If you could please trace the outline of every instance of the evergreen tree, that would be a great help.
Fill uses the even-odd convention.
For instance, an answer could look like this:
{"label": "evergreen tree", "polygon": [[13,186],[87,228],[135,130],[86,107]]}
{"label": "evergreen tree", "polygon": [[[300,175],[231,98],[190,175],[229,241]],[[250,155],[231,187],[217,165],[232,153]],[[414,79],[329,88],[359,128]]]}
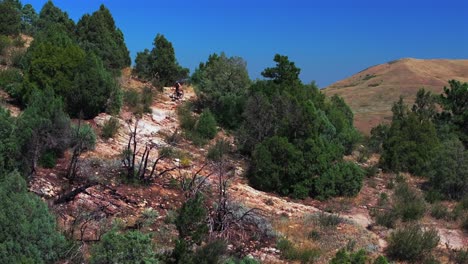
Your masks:
{"label": "evergreen tree", "polygon": [[20,32],[21,26],[21,4],[16,1],[6,0],[2,0],[0,3],[0,35],[16,35]]}
{"label": "evergreen tree", "polygon": [[35,26],[36,26],[39,31],[45,30],[48,27],[53,25],[63,27],[66,33],[69,37],[73,37],[75,33],[75,23],[71,20],[66,12],[64,12],[59,8],[54,5],[52,1],[49,0],[42,8],[39,14],[39,18]]}
{"label": "evergreen tree", "polygon": [[48,211],[46,204],[33,194],[28,192],[26,183],[22,177],[17,173],[12,173],[5,175],[0,175],[0,217],[0,263],[55,263],[59,260],[63,253],[66,245],[64,237],[58,233],[54,217]]}
{"label": "evergreen tree", "polygon": [[175,57],[175,52],[172,43],[167,40],[164,35],[158,34],[157,35],[154,41],[154,48],[150,51],[149,58],[146,51],[137,55],[136,65],[134,70],[137,76],[153,81],[156,86],[172,86],[175,81],[188,77],[189,70],[180,66]]}
{"label": "evergreen tree", "polygon": [[151,69],[152,71],[151,64],[151,59],[150,52],[147,48],[142,52],[137,52],[137,54],[135,60],[135,68],[133,69],[134,75],[135,73],[138,78],[145,79],[151,79]]}
{"label": "evergreen tree", "polygon": [[17,133],[16,122],[15,118],[10,115],[9,111],[4,109],[0,106],[0,175],[17,168],[17,160],[19,156],[19,148],[16,136]]}
{"label": "evergreen tree", "polygon": [[68,117],[63,111],[63,104],[60,98],[56,98],[51,88],[44,91],[37,90],[33,92],[28,106],[19,118],[18,123],[18,135],[24,166],[29,179],[34,176],[39,159],[48,152],[53,152],[61,155],[65,149],[69,147],[70,133],[70,121]]}
{"label": "evergreen tree", "polygon": [[450,87],[444,87],[444,93],[440,95],[440,102],[442,107],[444,111],[439,115],[439,119],[448,123],[451,128],[458,136],[465,146],[466,149],[468,146],[468,83],[462,83],[455,80],[449,81]]}
{"label": "evergreen tree", "polygon": [[91,15],[84,15],[77,24],[77,38],[79,43],[86,51],[94,53],[101,58],[106,68],[113,71],[117,71],[125,67],[129,67],[131,62],[130,59],[129,52],[125,44],[123,33],[116,27],[115,22],[109,10],[102,4],[98,10]]}
{"label": "evergreen tree", "polygon": [[242,118],[242,114],[250,81],[247,70],[246,63],[241,57],[228,57],[223,53],[220,55],[215,54],[210,55],[206,63],[201,63],[192,76],[192,81],[195,85],[197,95],[199,104],[203,107],[208,107],[214,114],[220,124],[228,128],[235,128],[240,125]]}
{"label": "evergreen tree", "polygon": [[51,25],[46,30],[41,32],[33,42],[26,55],[26,64],[25,77],[26,81],[23,86],[23,90],[20,93],[22,102],[27,104],[30,94],[36,89],[44,90],[49,86],[58,95],[63,97],[67,112],[72,116],[76,117],[82,112],[85,118],[92,118],[101,112],[105,111],[112,112],[118,112],[122,103],[121,91],[111,74],[107,72],[99,58],[92,53],[88,54],[72,41],[61,26]]}
{"label": "evergreen tree", "polygon": [[33,35],[37,32],[35,26],[39,17],[35,10],[31,4],[27,4],[25,5],[24,5],[21,11],[22,14],[21,19],[21,32],[28,35]]}
{"label": "evergreen tree", "polygon": [[90,263],[95,264],[105,264],[112,263],[131,264],[136,263],[155,264],[159,263],[156,257],[156,255],[153,249],[153,244],[150,235],[145,235],[138,231],[131,231],[124,233],[120,233],[114,230],[113,230],[103,235],[101,241],[94,246],[91,251],[91,259]]}
{"label": "evergreen tree", "polygon": [[349,154],[360,135],[353,126],[353,115],[350,109],[341,98],[335,97],[327,100],[314,84],[303,85],[299,79],[300,70],[286,56],[276,55],[275,60],[278,64],[273,68],[267,68],[262,74],[271,80],[257,81],[250,87],[244,113],[245,120],[238,133],[238,139],[240,147],[246,154],[251,154],[252,159],[251,168],[248,175],[249,179],[254,186],[263,190],[274,191],[284,195],[291,195],[298,198],[304,198],[310,195],[324,198],[341,195],[350,196],[357,194],[362,186],[363,171],[353,164],[342,163],[342,157],[345,152]]}

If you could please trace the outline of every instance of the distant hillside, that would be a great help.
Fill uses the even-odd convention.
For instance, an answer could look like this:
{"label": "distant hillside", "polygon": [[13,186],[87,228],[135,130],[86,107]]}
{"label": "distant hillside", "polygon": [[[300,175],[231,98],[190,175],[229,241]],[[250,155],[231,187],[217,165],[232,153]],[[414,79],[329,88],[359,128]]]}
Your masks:
{"label": "distant hillside", "polygon": [[323,92],[328,95],[338,94],[343,97],[355,113],[355,125],[361,131],[368,134],[371,128],[383,121],[387,121],[391,119],[391,107],[394,101],[398,100],[400,95],[404,96],[406,102],[412,104],[418,89],[424,88],[438,94],[442,92],[444,86],[448,86],[448,80],[455,79],[464,82],[468,82],[468,60],[457,60],[437,59],[425,60],[409,58],[405,58],[368,68],[350,77],[335,83],[324,89]]}

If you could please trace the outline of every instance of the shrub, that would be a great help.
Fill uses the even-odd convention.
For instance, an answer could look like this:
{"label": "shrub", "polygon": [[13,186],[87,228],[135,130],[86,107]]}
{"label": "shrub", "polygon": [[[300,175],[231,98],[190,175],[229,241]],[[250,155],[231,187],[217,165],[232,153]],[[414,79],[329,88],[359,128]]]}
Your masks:
{"label": "shrub", "polygon": [[21,48],[19,47],[24,47],[25,43],[26,43],[20,35],[18,35],[15,39],[14,37],[12,44],[16,47]]}
{"label": "shrub", "polygon": [[308,237],[310,239],[314,241],[315,241],[319,240],[321,236],[319,232],[315,230],[313,230],[309,232]]}
{"label": "shrub", "polygon": [[468,262],[468,249],[464,249],[466,250],[460,250],[456,252],[455,253],[453,257],[455,263],[458,264],[467,264]]}
{"label": "shrub", "polygon": [[51,150],[47,150],[44,154],[43,153],[39,160],[39,164],[44,168],[54,168],[56,164],[57,160],[57,157],[55,152]]}
{"label": "shrub", "polygon": [[8,69],[0,71],[0,89],[2,89],[7,92],[10,96],[14,98],[18,98],[18,97],[21,92],[23,85],[23,77],[18,69],[12,68],[8,68]]}
{"label": "shrub", "polygon": [[205,109],[200,116],[198,121],[195,127],[195,131],[203,138],[207,139],[211,139],[215,137],[217,132],[216,121],[213,115],[209,109]]}
{"label": "shrub", "polygon": [[439,237],[437,232],[435,229],[423,230],[417,225],[412,225],[399,229],[391,233],[388,242],[387,252],[393,259],[413,262],[421,260],[426,256],[429,256],[431,252],[439,243]]}
{"label": "shrub", "polygon": [[17,51],[12,52],[11,57],[11,65],[14,67],[21,69],[23,69],[23,58],[26,52],[17,50]]}
{"label": "shrub", "polygon": [[124,91],[124,103],[128,105],[130,107],[134,108],[138,106],[140,100],[140,96],[137,90],[131,89],[132,90],[128,90]]}
{"label": "shrub", "polygon": [[329,214],[322,212],[318,214],[318,223],[323,227],[334,227],[343,222],[344,221],[339,215],[333,214]]}
{"label": "shrub", "polygon": [[119,233],[113,230],[103,235],[99,243],[92,247],[91,254],[91,263],[94,264],[117,263],[127,264],[140,263],[158,263],[156,256],[153,250],[153,245],[150,236],[137,231],[132,231],[124,233]]}
{"label": "shrub", "polygon": [[370,166],[366,168],[365,169],[366,177],[370,178],[375,176],[377,174],[378,170],[378,166]]}
{"label": "shrub", "polygon": [[389,228],[394,228],[395,226],[395,224],[398,219],[398,213],[392,210],[388,210],[386,211],[377,213],[376,216],[376,223],[381,226],[383,226]]}
{"label": "shrub", "polygon": [[111,117],[111,118],[104,122],[101,133],[102,138],[107,139],[114,137],[115,135],[118,131],[120,124],[118,119],[114,117]]}
{"label": "shrub", "polygon": [[192,114],[192,107],[191,103],[187,102],[177,108],[178,115],[180,123],[181,128],[186,132],[193,131],[195,127],[197,120]]}
{"label": "shrub", "polygon": [[366,264],[367,256],[366,257],[366,252],[362,249],[356,252],[349,252],[345,249],[340,249],[336,254],[334,258],[328,263],[333,264]]}
{"label": "shrub", "polygon": [[433,189],[429,189],[431,190],[426,191],[424,195],[425,200],[429,203],[434,203],[443,199],[443,195],[438,191]]}
{"label": "shrub", "polygon": [[295,260],[301,261],[301,263],[308,263],[312,262],[317,258],[318,258],[320,254],[318,250],[316,249],[299,249],[295,247],[294,246],[292,242],[285,238],[280,238],[277,243],[277,247],[281,252],[281,256],[286,259],[294,261]]}
{"label": "shrub", "polygon": [[225,261],[223,264],[260,264],[260,262],[259,262],[253,258],[249,256],[247,256],[242,259],[237,259],[231,258]]}
{"label": "shrub", "polygon": [[461,227],[461,228],[467,232],[468,232],[468,213],[465,213],[464,217],[462,218]]}
{"label": "shrub", "polygon": [[378,204],[379,206],[383,206],[387,204],[389,200],[389,198],[387,194],[383,192],[381,192],[379,197]]}
{"label": "shrub", "polygon": [[357,165],[353,163],[349,162],[340,162],[335,164],[334,164],[319,177],[314,181],[315,193],[321,198],[327,198],[333,196],[354,196],[358,194],[362,186],[362,182],[364,175],[364,171]]}
{"label": "shrub", "polygon": [[47,205],[36,195],[28,191],[26,181],[17,173],[11,173],[8,175],[0,175],[0,214],[0,263],[58,263],[67,247],[66,239],[57,230],[55,218],[48,210]]}
{"label": "shrub", "polygon": [[403,221],[417,220],[423,217],[426,210],[426,207],[423,198],[412,188],[406,183],[399,183],[395,191],[395,198],[396,202],[395,203],[394,208]]}
{"label": "shrub", "polygon": [[442,219],[447,217],[449,213],[446,206],[442,205],[444,204],[437,203],[432,206],[430,214],[431,214],[431,216],[437,219]]}
{"label": "shrub", "polygon": [[151,87],[144,87],[142,92],[141,97],[142,111],[145,113],[152,113],[151,105],[152,105],[154,95],[152,90]]}
{"label": "shrub", "polygon": [[0,35],[0,55],[4,55],[4,51],[11,45],[11,41],[8,37],[4,35]]}
{"label": "shrub", "polygon": [[374,261],[373,264],[389,264],[389,263],[386,257],[382,256],[377,257]]}
{"label": "shrub", "polygon": [[214,145],[208,149],[207,158],[214,161],[218,161],[222,159],[223,156],[231,151],[230,143],[228,141],[224,140],[221,139],[216,141],[215,145]]}

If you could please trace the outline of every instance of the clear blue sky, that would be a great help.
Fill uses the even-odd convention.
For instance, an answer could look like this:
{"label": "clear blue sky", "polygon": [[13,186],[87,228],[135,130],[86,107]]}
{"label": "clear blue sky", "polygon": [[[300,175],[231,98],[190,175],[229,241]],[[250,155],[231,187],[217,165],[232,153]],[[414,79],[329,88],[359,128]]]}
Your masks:
{"label": "clear blue sky", "polygon": [[[179,63],[193,71],[201,61],[205,61],[211,53],[224,51],[228,56],[239,56],[246,59],[250,76],[254,79],[261,77],[260,73],[264,68],[273,66],[272,59],[276,53],[286,55],[302,69],[301,78],[306,84],[314,80],[321,88],[370,66],[405,57],[468,59],[468,0],[395,0],[391,1],[373,0],[316,0],[304,1],[292,0],[200,0],[196,1],[158,0],[135,0],[131,1],[115,0],[88,0],[84,1],[54,0],[55,4],[70,15],[76,22],[85,13],[91,13],[99,8],[102,3],[110,9],[118,26],[123,32],[133,60],[137,51],[141,51],[145,48],[151,49],[153,41],[157,33],[162,33],[173,43]],[[31,3],[38,13],[46,0],[23,0],[22,4]]]}

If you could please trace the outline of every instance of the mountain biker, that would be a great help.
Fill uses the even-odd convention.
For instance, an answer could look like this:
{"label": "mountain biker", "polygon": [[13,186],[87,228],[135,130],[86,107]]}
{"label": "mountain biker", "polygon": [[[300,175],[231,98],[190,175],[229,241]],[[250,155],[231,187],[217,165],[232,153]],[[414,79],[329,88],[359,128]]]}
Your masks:
{"label": "mountain biker", "polygon": [[182,94],[182,85],[178,82],[176,82],[175,87],[175,94],[178,99],[181,98]]}

